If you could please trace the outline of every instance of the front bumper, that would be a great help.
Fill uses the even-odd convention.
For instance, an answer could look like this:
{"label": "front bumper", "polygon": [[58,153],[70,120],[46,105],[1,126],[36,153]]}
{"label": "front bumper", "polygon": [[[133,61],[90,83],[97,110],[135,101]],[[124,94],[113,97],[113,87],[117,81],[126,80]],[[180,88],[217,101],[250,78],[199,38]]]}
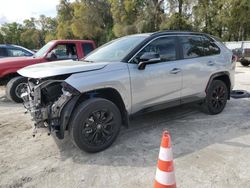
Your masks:
{"label": "front bumper", "polygon": [[62,110],[64,107],[72,97],[72,94],[68,91],[64,91],[66,90],[62,87],[61,86],[61,91],[58,97],[53,101],[48,101],[44,102],[43,98],[45,97],[43,92],[43,88],[50,87],[50,85],[57,83],[61,85],[62,85],[63,81],[47,81],[43,82],[40,84],[33,84],[35,83],[29,81],[27,91],[21,95],[22,98],[24,102],[24,106],[31,115],[34,122],[34,132],[33,136],[36,132],[36,128],[45,128],[47,127],[49,131],[50,134],[52,130],[58,131],[60,128],[60,117]]}

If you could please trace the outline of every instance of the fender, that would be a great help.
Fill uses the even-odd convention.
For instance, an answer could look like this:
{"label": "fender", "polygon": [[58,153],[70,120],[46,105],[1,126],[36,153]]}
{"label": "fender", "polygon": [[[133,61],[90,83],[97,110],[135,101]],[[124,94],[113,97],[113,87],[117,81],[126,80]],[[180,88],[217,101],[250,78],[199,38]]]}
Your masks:
{"label": "fender", "polygon": [[[207,85],[206,88],[205,92],[207,93],[207,91],[211,84],[214,79],[221,76],[227,76],[229,80],[230,84],[229,86],[229,90],[232,90],[231,89],[231,85],[230,74],[228,71],[224,71],[222,72],[218,72],[211,75]],[[230,97],[230,91],[229,91],[229,93],[228,100]]]}
{"label": "fender", "polygon": [[[66,130],[73,112],[79,102],[81,102],[81,97],[87,98],[91,98],[99,95],[100,93],[101,97],[103,97],[109,100],[110,100],[108,96],[103,93],[101,89],[97,90],[94,90],[88,91],[78,95],[74,95],[71,100],[67,102],[63,108],[60,114],[60,124],[59,129],[56,133],[56,135],[59,139],[63,139],[64,137],[64,131]],[[122,117],[122,121],[123,125],[127,128],[129,127],[129,115],[122,100],[122,102],[123,104],[122,104],[117,101],[118,103],[118,104],[113,101],[118,107],[120,109]],[[115,90],[120,96],[120,100],[121,100],[123,99],[122,98],[119,92],[116,90],[112,88],[109,88]],[[107,88],[101,88],[104,89],[109,89]]]}
{"label": "fender", "polygon": [[64,132],[68,124],[72,113],[74,109],[77,102],[81,95],[76,95],[64,106],[60,115],[60,126],[59,131],[56,132],[56,136],[60,139],[63,139],[64,137]]}

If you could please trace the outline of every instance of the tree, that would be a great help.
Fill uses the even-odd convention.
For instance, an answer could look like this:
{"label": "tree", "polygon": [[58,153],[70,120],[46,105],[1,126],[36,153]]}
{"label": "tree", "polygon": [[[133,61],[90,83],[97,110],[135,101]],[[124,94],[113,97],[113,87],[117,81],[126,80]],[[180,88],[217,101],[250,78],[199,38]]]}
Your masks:
{"label": "tree", "polygon": [[23,25],[24,29],[35,29],[36,27],[36,22],[35,24],[36,21],[34,17],[29,18],[31,19],[26,19],[23,21]]}
{"label": "tree", "polygon": [[1,28],[2,34],[4,37],[4,39],[5,43],[14,44],[21,44],[21,34],[23,30],[23,29],[22,25],[15,22],[11,23],[7,23],[3,24]]}
{"label": "tree", "polygon": [[74,16],[74,12],[73,5],[75,3],[71,3],[67,0],[60,0],[60,2],[58,6],[57,7],[57,19],[58,23],[56,31],[56,34],[57,38],[62,39],[68,39],[75,38],[73,34],[73,32],[71,28],[72,20]]}
{"label": "tree", "polygon": [[225,13],[226,18],[227,22],[224,24],[227,26],[229,34],[228,39],[239,40],[247,40],[250,34],[250,21],[249,17],[250,7],[250,1],[248,0],[230,0],[230,9],[226,9],[228,10],[227,14]]}
{"label": "tree", "polygon": [[82,39],[86,38],[87,39],[92,39],[96,40],[97,43],[101,43],[106,42],[110,31],[112,27],[113,20],[110,11],[110,5],[107,1],[103,0],[91,1],[84,0],[86,1],[76,2],[73,5],[74,13],[71,26],[74,36],[75,36]]}
{"label": "tree", "polygon": [[192,15],[190,10],[191,8],[194,4],[195,3],[194,0],[169,0],[167,4],[167,12],[166,10],[165,12],[165,16],[162,22],[160,27],[161,29],[178,30],[192,30],[191,18],[191,14]]}
{"label": "tree", "polygon": [[57,10],[57,14],[56,18],[47,17],[42,14],[38,19],[32,18],[24,20],[23,24],[11,23],[3,24],[0,28],[0,43],[10,43],[19,44],[31,48],[39,48],[47,42],[54,39],[92,39],[96,41],[98,45],[102,44],[114,38],[136,33],[152,32],[160,30],[191,30],[203,32],[211,34],[226,40],[245,40],[250,39],[250,21],[249,17],[250,7],[250,0],[95,0],[76,0],[72,2],[71,0],[60,0]]}
{"label": "tree", "polygon": [[30,49],[36,49],[40,48],[42,44],[40,42],[40,34],[39,30],[38,30],[34,28],[32,29],[28,29],[21,33],[21,45],[26,47]]}
{"label": "tree", "polygon": [[0,31],[0,43],[4,43],[4,37],[1,32],[1,29]]}
{"label": "tree", "polygon": [[164,13],[163,0],[144,0],[140,11],[139,11],[140,13],[137,19],[137,30],[140,32],[152,32],[157,31],[160,29],[160,25],[164,17]]}
{"label": "tree", "polygon": [[40,42],[43,46],[45,42],[48,42],[48,40],[55,39],[56,39],[56,33],[57,25],[57,20],[55,18],[47,17],[44,15],[40,15],[39,19],[36,22],[38,26],[40,29]]}
{"label": "tree", "polygon": [[138,16],[142,9],[144,2],[145,1],[139,0],[123,0],[119,1],[115,0],[109,0],[109,1],[111,5],[111,12],[113,20],[113,31],[115,36],[118,37],[130,34],[136,33],[137,31],[136,23]]}

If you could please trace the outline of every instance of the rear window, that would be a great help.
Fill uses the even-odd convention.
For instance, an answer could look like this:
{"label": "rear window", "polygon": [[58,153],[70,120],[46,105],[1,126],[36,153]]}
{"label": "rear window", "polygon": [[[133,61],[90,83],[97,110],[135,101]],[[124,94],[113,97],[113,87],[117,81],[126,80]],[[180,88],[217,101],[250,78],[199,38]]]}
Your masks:
{"label": "rear window", "polygon": [[204,55],[207,56],[220,54],[220,48],[214,43],[215,42],[211,40],[206,37],[204,37]]}
{"label": "rear window", "polygon": [[182,46],[183,58],[186,59],[199,57],[208,56],[220,54],[220,48],[214,43],[216,42],[211,39],[203,36],[181,36],[179,37],[181,46]]}
{"label": "rear window", "polygon": [[94,50],[93,44],[91,43],[86,43],[82,44],[82,47],[84,55],[85,56],[90,53],[90,52]]}
{"label": "rear window", "polygon": [[186,59],[199,57],[204,56],[203,49],[203,42],[201,37],[199,36],[183,36],[179,37],[182,48],[183,54],[183,58]]}

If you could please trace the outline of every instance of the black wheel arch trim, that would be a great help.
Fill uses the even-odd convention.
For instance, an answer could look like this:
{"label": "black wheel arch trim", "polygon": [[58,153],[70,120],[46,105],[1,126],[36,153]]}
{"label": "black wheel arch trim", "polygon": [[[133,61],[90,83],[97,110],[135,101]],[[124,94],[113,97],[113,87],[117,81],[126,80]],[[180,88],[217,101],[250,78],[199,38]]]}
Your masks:
{"label": "black wheel arch trim", "polygon": [[63,108],[61,113],[60,116],[60,126],[59,131],[56,132],[56,136],[60,139],[63,139],[64,137],[64,132],[66,129],[68,125],[72,113],[75,108],[77,102],[81,95],[75,95],[71,100],[67,102]]}
{"label": "black wheel arch trim", "polygon": [[230,73],[227,71],[221,71],[223,72],[219,72],[212,74],[214,75],[211,75],[205,90],[206,94],[208,90],[208,89],[210,86],[212,82],[212,81],[221,76],[227,76],[229,80],[230,84],[228,87],[229,88],[228,95],[228,99],[230,99],[230,92],[232,88],[231,89],[231,84]]}
{"label": "black wheel arch trim", "polygon": [[[59,139],[63,139],[64,137],[64,132],[67,128],[71,117],[73,112],[76,108],[76,107],[80,101],[81,103],[81,97],[84,97],[84,100],[86,100],[90,98],[98,97],[98,90],[92,90],[94,91],[89,91],[86,93],[81,93],[81,95],[76,95],[71,98],[63,108],[60,114],[60,125],[59,129],[56,133],[56,135]],[[121,110],[119,106],[117,106],[118,108],[121,112],[122,117],[122,121],[123,125],[127,128],[129,127],[129,116],[124,104],[123,102],[124,107]],[[120,94],[116,89],[116,93],[117,91],[120,96]],[[88,96],[87,98],[83,96]],[[103,89],[105,89],[104,87]]]}

